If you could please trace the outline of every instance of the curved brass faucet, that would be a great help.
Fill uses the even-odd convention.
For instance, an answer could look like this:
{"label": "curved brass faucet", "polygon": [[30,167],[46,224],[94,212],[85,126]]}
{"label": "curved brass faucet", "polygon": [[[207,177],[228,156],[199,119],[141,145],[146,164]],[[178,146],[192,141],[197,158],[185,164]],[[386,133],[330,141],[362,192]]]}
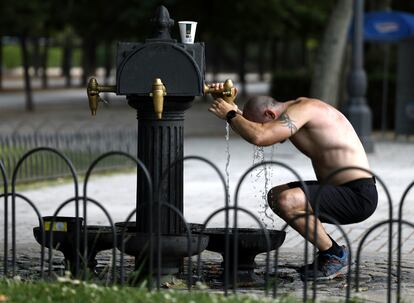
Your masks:
{"label": "curved brass faucet", "polygon": [[164,96],[166,96],[167,95],[166,88],[163,84],[160,78],[155,78],[153,83],[152,86],[152,91],[150,95],[153,99],[154,111],[156,114],[158,119],[162,119],[163,108],[164,102]]}
{"label": "curved brass faucet", "polygon": [[105,102],[99,95],[99,93],[104,92],[116,92],[116,86],[105,86],[99,85],[96,79],[97,78],[91,78],[88,83],[87,89],[87,93],[89,101],[89,105],[91,112],[92,116],[95,116],[98,107],[98,103],[101,102]]}
{"label": "curved brass faucet", "polygon": [[219,97],[223,99],[227,102],[233,104],[235,103],[235,100],[237,93],[232,80],[231,79],[227,79],[224,83],[224,85],[223,89],[214,89],[210,87],[206,84],[204,84],[204,93],[207,94],[209,93],[213,95],[213,97]]}

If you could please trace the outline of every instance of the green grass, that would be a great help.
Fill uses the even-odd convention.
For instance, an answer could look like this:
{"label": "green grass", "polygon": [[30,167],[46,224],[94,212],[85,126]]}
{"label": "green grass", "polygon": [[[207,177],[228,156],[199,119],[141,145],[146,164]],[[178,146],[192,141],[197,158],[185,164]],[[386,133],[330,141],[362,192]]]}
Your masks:
{"label": "green grass", "polygon": [[[36,189],[50,187],[65,184],[72,184],[74,179],[70,176],[66,176],[64,177],[50,178],[46,178],[43,180],[39,180],[27,181],[21,182],[17,181],[16,189],[18,192],[20,191]],[[111,176],[119,174],[130,174],[136,172],[136,169],[132,167],[120,167],[118,168],[108,169],[96,170],[92,175],[89,182],[93,182],[95,176],[103,177],[106,176]],[[78,180],[81,189],[84,181],[84,174],[80,174]],[[11,192],[11,187],[9,189]]]}
{"label": "green grass", "polygon": [[50,67],[54,67],[61,66],[61,62],[63,53],[61,48],[51,47],[49,50],[48,56],[48,60],[47,65]]}
{"label": "green grass", "polygon": [[[49,47],[48,62],[48,67],[60,67],[61,65],[62,58],[63,54],[63,52],[62,48],[58,47],[51,47],[50,49]],[[72,66],[75,67],[80,66],[81,60],[81,50],[77,48],[73,50],[72,57]]]}
{"label": "green grass", "polygon": [[22,65],[22,62],[20,48],[16,45],[7,45],[3,46],[3,66],[6,68],[12,68],[17,67]]}
{"label": "green grass", "polygon": [[[3,60],[2,64],[6,69],[20,67],[22,66],[22,60],[20,46],[17,44],[9,44],[3,46]],[[61,47],[50,47],[48,55],[48,67],[61,67],[62,55],[63,51]],[[76,67],[81,65],[81,48],[74,48],[72,55],[72,66]],[[99,66],[103,65],[104,59],[104,52],[102,48],[97,48],[97,61]]]}
{"label": "green grass", "polygon": [[225,297],[224,295],[205,291],[195,290],[190,293],[182,290],[163,290],[159,292],[154,291],[150,292],[143,287],[121,287],[117,286],[107,287],[65,278],[61,278],[59,282],[48,283],[44,282],[23,282],[12,280],[4,280],[0,281],[0,302],[44,303],[47,302],[95,302],[108,303],[119,302],[126,303],[130,302],[138,303],[142,302],[149,303],[173,303],[177,302],[190,303],[247,303],[272,302],[295,303],[299,301],[290,297],[287,297],[276,300],[257,296],[252,296],[242,295]]}
{"label": "green grass", "polygon": [[[19,170],[17,177],[17,184],[20,185],[26,183],[35,183],[36,187],[40,185],[37,181],[46,181],[46,185],[50,185],[50,181],[60,183],[65,179],[71,180],[70,172],[64,161],[54,154],[49,152],[38,152],[27,158]],[[22,146],[15,146],[5,145],[0,148],[0,159],[2,159],[6,169],[6,173],[11,183],[13,171],[17,162],[29,149]],[[123,157],[116,156],[104,160],[95,168],[94,172],[107,174],[123,172],[127,170],[131,171],[132,162]],[[96,153],[90,153],[86,151],[79,151],[63,150],[63,154],[67,156],[74,166],[77,172],[79,177],[83,174],[96,157]]]}

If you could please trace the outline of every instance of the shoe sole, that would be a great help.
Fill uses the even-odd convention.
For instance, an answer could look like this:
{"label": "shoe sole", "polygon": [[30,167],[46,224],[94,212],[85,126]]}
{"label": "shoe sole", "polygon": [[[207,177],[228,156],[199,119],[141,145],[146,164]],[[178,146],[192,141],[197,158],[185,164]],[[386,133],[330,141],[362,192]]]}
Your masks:
{"label": "shoe sole", "polygon": [[[348,265],[342,268],[337,272],[329,276],[323,277],[319,277],[315,278],[316,281],[324,281],[331,280],[341,275],[346,274],[347,274],[349,265],[348,267]],[[312,281],[314,280],[313,278],[308,276],[307,279],[307,281]]]}

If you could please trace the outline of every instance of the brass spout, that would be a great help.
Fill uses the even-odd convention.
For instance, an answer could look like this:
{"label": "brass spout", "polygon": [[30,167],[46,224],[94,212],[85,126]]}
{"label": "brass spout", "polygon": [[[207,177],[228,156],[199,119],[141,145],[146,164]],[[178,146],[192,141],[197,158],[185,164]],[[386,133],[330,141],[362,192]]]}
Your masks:
{"label": "brass spout", "polygon": [[150,95],[153,99],[154,111],[156,114],[158,119],[162,119],[163,108],[164,102],[164,96],[166,96],[167,95],[165,86],[163,84],[160,78],[155,78],[152,87],[152,91]]}
{"label": "brass spout", "polygon": [[237,94],[237,92],[231,79],[227,79],[224,83],[224,85],[223,89],[215,89],[210,87],[206,84],[204,84],[204,93],[207,94],[212,94],[214,98],[218,97],[223,99],[227,102],[233,104],[235,103],[235,99]]}
{"label": "brass spout", "polygon": [[95,116],[98,107],[98,103],[101,102],[107,102],[99,96],[99,93],[104,92],[116,92],[116,86],[100,86],[95,78],[91,78],[88,83],[87,89],[87,93],[89,102],[89,106],[91,111],[92,116]]}

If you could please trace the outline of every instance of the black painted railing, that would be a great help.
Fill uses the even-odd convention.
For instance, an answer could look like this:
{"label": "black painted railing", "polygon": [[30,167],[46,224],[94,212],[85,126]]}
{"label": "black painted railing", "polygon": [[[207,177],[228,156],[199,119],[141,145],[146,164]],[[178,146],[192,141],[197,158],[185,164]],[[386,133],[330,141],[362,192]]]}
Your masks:
{"label": "black painted railing", "polygon": [[[0,196],[4,202],[3,208],[4,232],[3,262],[0,268],[5,277],[13,277],[18,274],[16,238],[16,203],[25,202],[31,207],[39,222],[39,235],[41,244],[40,259],[40,278],[45,280],[45,247],[54,247],[53,237],[54,223],[62,209],[74,204],[76,224],[74,235],[74,247],[75,253],[72,266],[73,275],[80,279],[89,279],[88,272],[88,226],[87,205],[97,206],[104,214],[109,224],[110,231],[109,235],[113,243],[111,259],[108,265],[111,267],[110,280],[112,284],[125,285],[125,244],[127,240],[126,229],[118,230],[104,204],[89,196],[87,191],[91,176],[99,163],[111,157],[122,157],[138,169],[142,170],[147,181],[149,192],[153,193],[151,176],[143,163],[138,159],[123,151],[114,151],[97,156],[86,169],[86,175],[83,182],[83,194],[79,194],[78,174],[70,159],[56,149],[48,147],[31,149],[17,160],[13,172],[10,174],[0,160],[0,170],[3,181],[3,192]],[[235,194],[234,206],[230,206],[228,191],[223,175],[214,163],[202,157],[196,156],[187,156],[181,160],[174,162],[172,166],[185,161],[199,161],[205,163],[217,173],[218,181],[222,183],[224,192],[223,206],[209,213],[197,233],[193,234],[190,226],[180,211],[174,207],[165,203],[155,203],[152,197],[145,203],[141,203],[139,209],[133,209],[126,218],[125,225],[139,212],[146,211],[150,221],[148,250],[149,268],[146,287],[160,289],[162,264],[160,220],[153,226],[154,219],[160,214],[160,209],[165,208],[177,214],[184,224],[187,241],[187,270],[182,272],[186,277],[188,291],[192,290],[196,281],[203,280],[201,270],[202,262],[200,253],[197,258],[196,269],[192,266],[191,255],[193,250],[191,238],[198,237],[197,245],[200,246],[202,236],[211,220],[220,213],[225,213],[225,258],[232,257],[233,268],[237,268],[238,248],[238,224],[237,215],[240,211],[253,219],[264,234],[267,248],[265,263],[264,296],[278,297],[278,282],[279,247],[272,252],[268,232],[258,217],[252,212],[238,205],[240,189],[245,178],[255,169],[262,166],[278,166],[290,171],[302,184],[307,195],[306,185],[296,171],[282,162],[268,161],[256,164],[249,168],[238,181]],[[16,191],[17,178],[24,163],[41,154],[51,154],[58,157],[73,179],[74,196],[58,205],[47,228],[41,213],[34,202],[28,197]],[[345,302],[350,301],[352,290],[360,292],[361,255],[366,240],[371,233],[384,225],[388,226],[387,290],[386,301],[391,303],[392,295],[392,269],[395,265],[397,270],[396,289],[396,299],[398,303],[401,299],[401,269],[402,225],[414,228],[414,223],[403,219],[403,207],[407,196],[414,186],[414,182],[410,183],[400,200],[397,219],[393,217],[392,199],[387,187],[380,177],[369,171],[356,167],[345,167],[334,172],[320,184],[327,184],[331,178],[347,170],[361,170],[373,174],[384,190],[389,204],[388,218],[368,228],[357,245],[355,263],[355,273],[349,265],[344,293]],[[236,270],[229,272],[229,262],[225,262],[224,267],[223,291],[227,294],[230,288],[234,294],[238,291]],[[313,215],[325,218],[337,227],[349,248],[349,264],[352,264],[351,243],[346,233],[337,221],[319,211],[318,191]],[[393,264],[393,224],[398,224],[397,264]],[[49,249],[47,278],[55,276],[53,269],[53,249]],[[303,302],[309,301],[307,282],[305,278],[303,290]],[[160,178],[158,194],[162,196],[161,185],[169,171],[165,171]],[[318,298],[315,280],[312,289],[312,300]],[[304,257],[306,265],[308,256],[308,244],[305,240]],[[305,217],[309,223],[309,210],[305,214],[295,217],[292,221]],[[79,214],[80,205],[83,209],[83,232]],[[272,271],[276,279],[270,281],[268,274]],[[229,216],[232,212],[234,220],[230,225]],[[229,233],[233,234],[234,242],[230,242]],[[305,239],[309,239],[309,230],[306,230]],[[284,230],[293,222],[289,222],[281,229]],[[315,239],[317,239],[317,229],[315,224]],[[9,174],[11,178],[10,191],[9,193]],[[305,266],[305,277],[309,270]],[[313,249],[314,258],[317,252]],[[119,257],[116,251],[119,247]],[[48,237],[49,244],[45,241]]]}

